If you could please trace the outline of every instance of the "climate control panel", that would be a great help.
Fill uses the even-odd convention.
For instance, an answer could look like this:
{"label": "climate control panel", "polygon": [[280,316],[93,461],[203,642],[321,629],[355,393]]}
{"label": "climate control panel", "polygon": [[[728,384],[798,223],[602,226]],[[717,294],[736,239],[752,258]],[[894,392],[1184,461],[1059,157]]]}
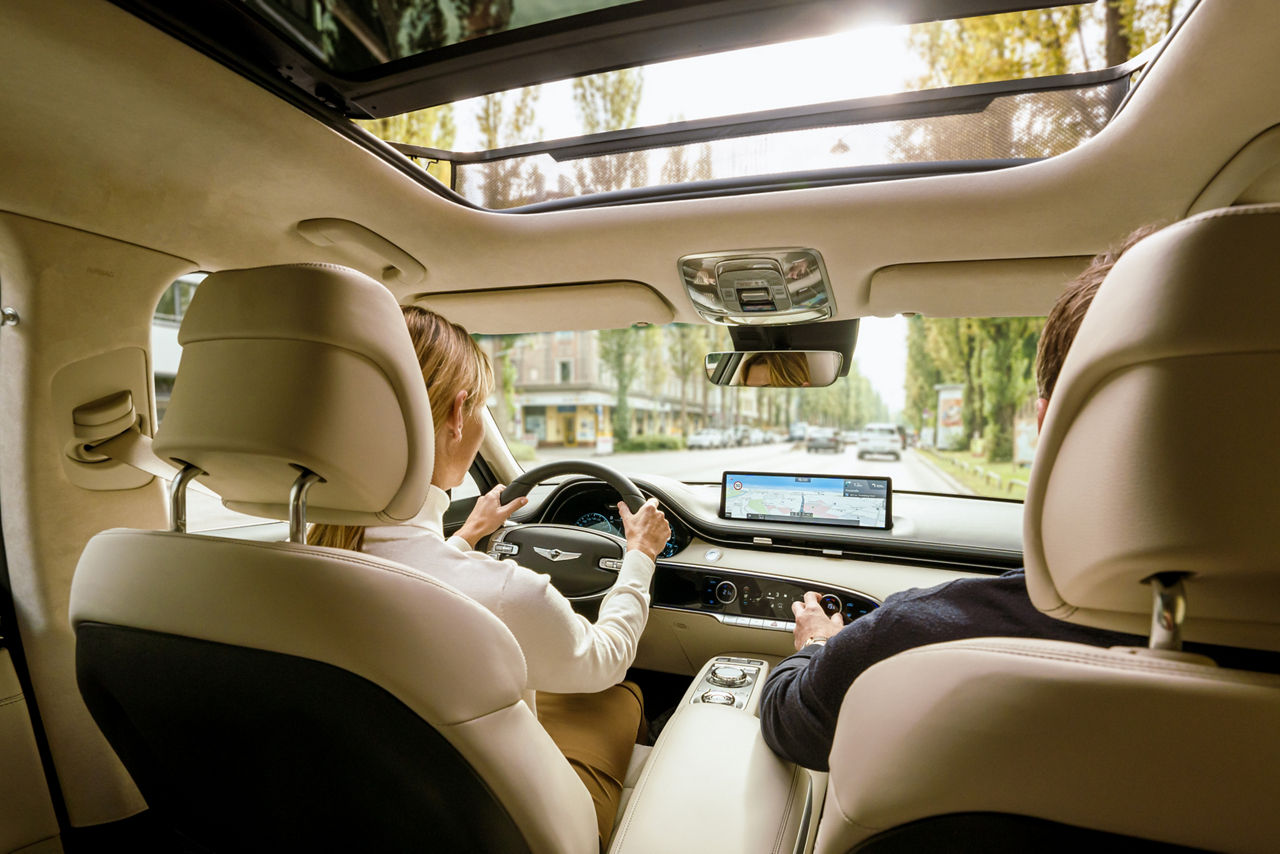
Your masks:
{"label": "climate control panel", "polygon": [[791,632],[795,626],[791,603],[802,600],[806,591],[815,590],[821,594],[820,605],[827,614],[841,614],[846,624],[873,611],[879,604],[866,595],[843,589],[800,584],[792,580],[754,574],[712,571],[705,568],[660,563],[654,581],[653,602],[655,606],[715,614],[724,622],[731,625]]}

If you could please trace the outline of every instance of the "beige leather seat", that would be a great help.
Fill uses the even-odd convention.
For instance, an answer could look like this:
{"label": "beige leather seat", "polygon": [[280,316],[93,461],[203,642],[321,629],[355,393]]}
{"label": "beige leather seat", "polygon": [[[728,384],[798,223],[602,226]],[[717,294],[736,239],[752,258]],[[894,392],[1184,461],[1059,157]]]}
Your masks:
{"label": "beige leather seat", "polygon": [[[520,697],[526,678],[524,658],[512,635],[495,616],[448,586],[389,560],[292,542],[264,543],[174,532],[111,530],[92,538],[81,558],[70,596],[79,681],[85,701],[157,815],[203,846],[220,851],[293,850],[597,852],[593,803],[577,777]],[[386,289],[355,271],[320,264],[214,273],[199,288],[181,331],[184,355],[171,403],[154,447],[176,465],[191,464],[232,509],[289,519],[291,492],[304,499],[307,520],[386,525],[412,517],[424,502],[433,460],[433,426],[418,365],[397,302]],[[306,490],[305,471],[323,478]]]}
{"label": "beige leather seat", "polygon": [[[1068,356],[1044,424],[1025,507],[1025,555],[1031,600],[1043,611],[1070,622],[1146,635],[1161,649],[1099,648],[1049,641],[983,639],[923,647],[877,664],[855,682],[842,705],[832,753],[829,787],[816,845],[819,852],[923,850],[1025,851],[1101,849],[1177,850],[1175,846],[1251,852],[1280,851],[1280,676],[1217,667],[1206,659],[1173,651],[1186,592],[1181,634],[1188,640],[1255,650],[1280,650],[1280,559],[1276,544],[1280,466],[1280,206],[1215,211],[1167,228],[1126,253],[1103,285]],[[1160,574],[1165,590],[1153,633],[1153,576]]]}

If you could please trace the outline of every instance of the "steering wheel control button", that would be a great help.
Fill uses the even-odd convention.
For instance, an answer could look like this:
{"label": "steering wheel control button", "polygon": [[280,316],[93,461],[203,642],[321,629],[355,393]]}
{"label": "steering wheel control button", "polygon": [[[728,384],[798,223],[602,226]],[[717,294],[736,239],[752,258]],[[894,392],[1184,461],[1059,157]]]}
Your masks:
{"label": "steering wheel control button", "polygon": [[503,542],[496,542],[492,544],[491,550],[493,554],[512,555],[519,553],[519,546],[511,543]]}
{"label": "steering wheel control button", "polygon": [[719,690],[708,690],[701,695],[701,701],[704,703],[732,706],[736,704],[736,697],[732,692]]}
{"label": "steering wheel control button", "polygon": [[839,598],[833,594],[825,594],[820,598],[819,603],[826,614],[829,616],[842,612],[843,604]]}
{"label": "steering wheel control button", "polygon": [[598,562],[598,567],[602,569],[611,571],[618,572],[622,569],[622,559],[616,558],[601,558]]}
{"label": "steering wheel control button", "polygon": [[716,665],[709,670],[708,681],[715,685],[732,688],[741,687],[748,684],[749,678],[745,670],[740,667],[729,665]]}
{"label": "steering wheel control button", "polygon": [[722,581],[716,587],[714,593],[716,600],[722,604],[728,604],[733,602],[737,597],[737,587],[732,581]]}

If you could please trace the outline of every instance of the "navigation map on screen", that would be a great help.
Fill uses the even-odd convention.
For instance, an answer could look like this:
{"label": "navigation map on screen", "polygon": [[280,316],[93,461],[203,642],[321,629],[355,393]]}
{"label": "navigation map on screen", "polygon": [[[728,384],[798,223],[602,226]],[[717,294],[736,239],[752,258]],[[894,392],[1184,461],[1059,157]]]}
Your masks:
{"label": "navigation map on screen", "polygon": [[721,516],[728,519],[802,523],[888,529],[891,523],[890,508],[891,484],[888,478],[737,473],[725,472],[722,488]]}

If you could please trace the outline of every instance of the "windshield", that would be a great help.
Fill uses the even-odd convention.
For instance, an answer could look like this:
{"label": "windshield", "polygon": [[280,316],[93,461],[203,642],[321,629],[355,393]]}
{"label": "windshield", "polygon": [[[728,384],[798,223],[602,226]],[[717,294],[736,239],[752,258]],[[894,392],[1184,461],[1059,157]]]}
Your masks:
{"label": "windshield", "polygon": [[628,473],[662,475],[688,482],[717,483],[725,470],[892,477],[894,489],[1023,500],[1036,442],[1034,360],[1043,318],[897,318],[863,318],[849,374],[828,387],[775,389],[710,385],[702,361],[706,352],[732,349],[726,328],[684,324],[616,330],[475,336],[492,360],[500,384],[488,403],[515,456],[526,465],[589,456]]}

